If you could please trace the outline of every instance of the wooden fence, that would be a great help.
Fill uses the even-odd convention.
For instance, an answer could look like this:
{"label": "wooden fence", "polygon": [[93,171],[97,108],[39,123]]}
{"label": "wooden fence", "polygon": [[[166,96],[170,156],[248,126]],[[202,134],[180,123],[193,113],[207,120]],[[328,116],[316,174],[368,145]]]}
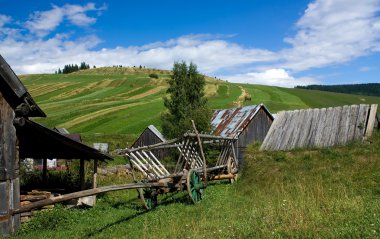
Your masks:
{"label": "wooden fence", "polygon": [[344,145],[349,142],[357,140],[363,140],[365,137],[370,136],[373,130],[376,116],[377,104],[371,105],[362,104],[360,105],[354,105],[330,108],[287,111],[279,112],[272,125],[261,147],[261,150],[288,150],[298,148],[319,148],[337,145]]}

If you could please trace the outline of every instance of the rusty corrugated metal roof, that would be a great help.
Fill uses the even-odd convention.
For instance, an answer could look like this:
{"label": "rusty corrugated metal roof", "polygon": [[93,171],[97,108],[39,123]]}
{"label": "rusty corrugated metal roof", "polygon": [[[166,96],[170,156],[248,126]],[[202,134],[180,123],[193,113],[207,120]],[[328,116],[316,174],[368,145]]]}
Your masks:
{"label": "rusty corrugated metal roof", "polygon": [[211,123],[214,128],[212,134],[227,137],[237,137],[244,129],[254,117],[257,113],[262,107],[270,114],[263,104],[253,105],[243,107],[227,109],[215,110],[212,118]]}

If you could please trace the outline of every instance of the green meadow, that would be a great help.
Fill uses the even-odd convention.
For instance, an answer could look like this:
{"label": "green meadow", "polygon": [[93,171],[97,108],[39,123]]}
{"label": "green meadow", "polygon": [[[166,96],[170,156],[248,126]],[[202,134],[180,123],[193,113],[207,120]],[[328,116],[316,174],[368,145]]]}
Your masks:
{"label": "green meadow", "polygon": [[[237,182],[230,184],[226,182],[211,183],[205,191],[205,197],[198,205],[191,204],[185,192],[158,196],[158,206],[150,211],[143,210],[135,190],[113,192],[98,196],[98,200],[95,208],[85,209],[66,209],[60,206],[48,211],[40,212],[17,233],[13,238],[143,238],[380,238],[380,134],[376,133],[367,144],[354,143],[347,146],[317,150],[296,150],[284,152],[259,152],[259,145],[251,145],[248,150],[244,167]],[[99,179],[102,185],[130,182],[130,177],[113,176]]]}
{"label": "green meadow", "polygon": [[[64,75],[60,74],[28,75],[20,77],[35,100],[49,117],[36,120],[50,127],[65,127],[71,132],[81,133],[86,137],[93,138],[94,135],[129,135],[135,138],[148,125],[153,124],[160,128],[160,115],[164,110],[162,98],[165,96],[170,72],[156,69],[122,68],[113,68],[109,67],[86,70]],[[370,103],[380,103],[380,97],[363,96],[317,91],[276,87],[260,85],[242,84],[231,83],[206,77],[207,84],[205,90],[210,107],[214,109],[227,108],[263,103],[273,113],[283,110],[288,110],[310,108],[318,108],[351,104]],[[151,72],[159,75],[158,79],[148,77]],[[248,94],[252,100],[244,100]]]}

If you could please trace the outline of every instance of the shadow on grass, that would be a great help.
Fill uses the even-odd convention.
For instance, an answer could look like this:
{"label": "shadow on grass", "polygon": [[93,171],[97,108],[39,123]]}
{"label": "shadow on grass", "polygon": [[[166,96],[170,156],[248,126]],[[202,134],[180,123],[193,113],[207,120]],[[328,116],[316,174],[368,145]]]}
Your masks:
{"label": "shadow on grass", "polygon": [[116,225],[118,225],[122,223],[124,223],[148,212],[150,212],[145,210],[146,211],[141,211],[136,213],[136,214],[123,218],[112,223],[110,223],[103,227],[97,230],[87,234],[85,238],[88,238],[96,236],[100,234],[104,231]]}
{"label": "shadow on grass", "polygon": [[[110,205],[114,208],[126,208],[131,209],[137,211],[134,215],[129,216],[108,224],[105,226],[97,230],[87,234],[86,238],[97,236],[106,230],[116,225],[127,222],[136,218],[144,214],[155,210],[156,209],[148,210],[142,210],[143,207],[139,200],[135,198],[126,201],[113,203]],[[157,206],[164,206],[171,205],[176,203],[181,204],[193,205],[186,190],[182,192],[177,192],[169,193],[162,195]],[[228,182],[221,181],[216,183],[214,182],[209,184],[208,187],[212,187],[223,184],[229,184]]]}

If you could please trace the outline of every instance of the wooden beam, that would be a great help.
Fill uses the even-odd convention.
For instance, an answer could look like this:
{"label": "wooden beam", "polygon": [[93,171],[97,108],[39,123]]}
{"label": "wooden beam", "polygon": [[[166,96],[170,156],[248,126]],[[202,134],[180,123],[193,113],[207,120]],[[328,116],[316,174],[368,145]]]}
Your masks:
{"label": "wooden beam", "polygon": [[166,185],[162,183],[129,183],[131,184],[115,185],[102,187],[71,193],[58,196],[35,202],[29,204],[13,210],[11,212],[12,215],[19,214],[25,212],[31,211],[32,209],[39,208],[44,206],[53,204],[78,198],[90,196],[95,195],[102,193],[120,190],[133,189],[144,188],[159,187],[163,187]]}
{"label": "wooden beam", "polygon": [[42,158],[43,170],[43,183],[45,187],[47,184],[47,160],[45,157],[43,160]]}
{"label": "wooden beam", "polygon": [[202,142],[201,140],[198,132],[194,122],[195,121],[191,120],[193,128],[194,128],[195,134],[197,138],[198,143],[200,150],[201,155],[203,162],[203,173],[205,184],[206,186],[207,184],[207,168],[205,156],[203,151]]}
{"label": "wooden beam", "polygon": [[96,158],[94,161],[93,176],[93,188],[97,188],[97,175],[98,165],[98,161]]}
{"label": "wooden beam", "polygon": [[84,190],[85,186],[85,174],[84,163],[84,159],[80,159],[80,166],[79,173],[80,185],[80,189],[83,190]]}

